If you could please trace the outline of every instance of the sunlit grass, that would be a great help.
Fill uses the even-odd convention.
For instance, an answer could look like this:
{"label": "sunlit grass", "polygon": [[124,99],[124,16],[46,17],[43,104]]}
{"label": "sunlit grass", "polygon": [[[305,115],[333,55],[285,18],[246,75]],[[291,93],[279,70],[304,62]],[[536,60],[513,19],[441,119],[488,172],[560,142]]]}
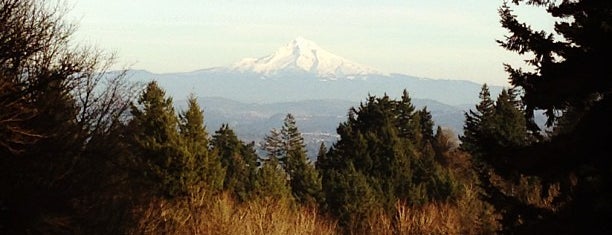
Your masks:
{"label": "sunlit grass", "polygon": [[295,206],[292,202],[285,200],[259,199],[243,203],[238,203],[232,198],[226,194],[209,197],[191,197],[173,202],[158,200],[149,204],[148,208],[143,209],[137,227],[129,233],[142,234],[234,234],[238,235],[263,234],[336,234],[337,226],[333,220],[321,217],[315,208]]}
{"label": "sunlit grass", "polygon": [[168,200],[160,199],[151,201],[146,207],[134,212],[138,219],[137,225],[128,233],[133,234],[234,234],[239,235],[272,234],[367,234],[479,234],[492,233],[498,229],[493,211],[485,206],[477,197],[476,192],[472,189],[468,188],[462,197],[454,202],[434,202],[419,206],[413,206],[400,202],[396,204],[396,214],[391,216],[381,212],[373,215],[358,229],[348,230],[340,228],[335,220],[330,217],[324,216],[314,207],[299,206],[292,201],[284,199],[256,199],[248,202],[240,203],[227,194],[213,195],[192,195],[184,198]]}

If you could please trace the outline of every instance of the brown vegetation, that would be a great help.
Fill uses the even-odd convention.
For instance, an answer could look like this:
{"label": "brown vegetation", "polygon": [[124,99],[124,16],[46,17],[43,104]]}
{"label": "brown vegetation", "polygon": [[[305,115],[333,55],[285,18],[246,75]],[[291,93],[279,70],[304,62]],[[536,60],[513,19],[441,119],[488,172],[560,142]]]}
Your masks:
{"label": "brown vegetation", "polygon": [[335,234],[337,230],[336,224],[333,220],[322,217],[317,209],[297,206],[292,201],[282,200],[271,200],[261,199],[240,203],[227,194],[211,196],[203,194],[170,201],[162,199],[152,200],[146,207],[134,212],[139,218],[136,226],[128,233],[133,234],[238,234],[242,235],[259,234]]}
{"label": "brown vegetation", "polygon": [[[416,111],[406,90],[400,100],[371,96],[357,108],[351,108],[348,119],[337,128],[341,139],[328,151],[323,145],[315,167],[307,160],[303,140],[293,117],[288,115],[280,132],[272,131],[264,146],[268,158],[258,159],[254,143],[243,143],[226,124],[210,138],[203,122],[203,112],[193,96],[189,100],[188,110],[177,115],[172,99],[154,82],[148,84],[136,103],[134,87],[123,80],[126,73],[106,73],[114,58],[92,48],[75,46],[70,40],[75,26],[63,22],[61,4],[47,5],[37,0],[0,0],[0,173],[0,234],[386,234],[410,234],[579,233],[610,234],[612,227],[607,219],[612,212],[610,200],[611,162],[603,150],[612,132],[599,126],[610,119],[612,100],[609,85],[593,77],[591,86],[575,86],[578,90],[561,94],[549,88],[573,79],[576,71],[592,71],[596,74],[611,74],[599,60],[591,61],[594,67],[576,67],[575,62],[611,51],[609,43],[582,44],[572,39],[578,31],[588,39],[610,34],[608,13],[601,14],[600,6],[571,1],[549,6],[550,13],[579,17],[576,26],[557,27],[558,32],[570,40],[556,50],[532,51],[557,41],[542,38],[518,22],[506,3],[500,10],[503,26],[515,35],[501,45],[512,51],[535,52],[537,57],[531,63],[543,71],[541,77],[507,67],[515,86],[526,89],[520,102],[515,89],[503,90],[494,102],[485,84],[480,94],[481,102],[467,114],[460,146],[454,134],[439,128],[434,136],[432,115],[426,108]],[[546,140],[531,123],[534,108],[548,109],[550,124],[559,124]],[[546,77],[560,68],[569,68],[568,77]],[[606,15],[605,21],[587,15]],[[557,63],[552,52],[565,58]],[[544,5],[546,1],[534,1],[529,4]],[[562,110],[562,119],[553,114]],[[525,76],[537,79],[526,82]],[[576,48],[587,49],[577,54]],[[585,97],[573,97],[574,92]]]}
{"label": "brown vegetation", "polygon": [[301,206],[290,200],[274,200],[258,199],[246,202],[240,203],[226,193],[218,195],[194,194],[187,197],[170,200],[166,199],[158,199],[152,200],[144,206],[133,211],[133,215],[136,219],[135,226],[128,231],[129,234],[238,234],[242,235],[257,234],[397,234],[488,234],[495,233],[499,228],[495,219],[498,217],[491,208],[478,199],[475,186],[465,189],[462,197],[456,202],[434,202],[419,206],[409,206],[405,203],[400,202],[396,203],[397,214],[390,217],[381,211],[370,217],[360,229],[342,230],[334,219],[322,215],[316,208]]}
{"label": "brown vegetation", "polygon": [[[366,231],[358,231],[359,234],[492,234],[499,230],[499,226],[496,221],[498,215],[494,213],[493,209],[489,206],[480,201],[474,187],[467,189],[461,199],[456,202],[434,202],[419,206],[412,207],[400,202],[396,204],[397,213],[395,218],[390,218],[382,213],[368,221],[368,226]],[[394,219],[396,220],[396,226],[391,225]]]}

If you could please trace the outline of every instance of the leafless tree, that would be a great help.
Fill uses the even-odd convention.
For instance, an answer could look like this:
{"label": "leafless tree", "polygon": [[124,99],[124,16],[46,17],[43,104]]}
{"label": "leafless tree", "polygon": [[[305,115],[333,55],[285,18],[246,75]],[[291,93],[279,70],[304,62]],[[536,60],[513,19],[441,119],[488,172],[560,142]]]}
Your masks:
{"label": "leafless tree", "polygon": [[65,12],[61,2],[52,5],[34,0],[0,0],[0,149],[0,153],[19,153],[30,144],[50,134],[27,125],[30,121],[45,109],[44,105],[40,105],[42,101],[49,102],[47,93],[54,92],[54,98],[61,99],[65,102],[71,102],[76,109],[75,120],[83,127],[84,135],[99,134],[103,133],[121,120],[134,93],[130,91],[134,87],[125,81],[125,72],[107,73],[115,62],[113,54],[106,54],[99,50],[89,47],[76,46],[71,43],[71,37],[76,28],[74,24],[68,23],[64,20]]}

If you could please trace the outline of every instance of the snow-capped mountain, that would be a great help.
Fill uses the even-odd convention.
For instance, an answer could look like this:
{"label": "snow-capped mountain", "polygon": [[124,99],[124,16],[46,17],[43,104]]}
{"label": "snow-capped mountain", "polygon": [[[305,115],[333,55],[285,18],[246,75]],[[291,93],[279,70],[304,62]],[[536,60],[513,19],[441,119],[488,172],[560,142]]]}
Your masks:
{"label": "snow-capped mountain", "polygon": [[[287,102],[315,99],[340,99],[358,102],[370,95],[380,96],[386,94],[393,97],[401,97],[403,89],[407,89],[412,98],[437,100],[442,103],[453,105],[463,105],[467,104],[471,106],[479,101],[478,96],[481,85],[470,81],[430,79],[417,77],[401,74],[385,74],[370,67],[356,63],[327,51],[311,41],[298,37],[268,56],[257,59],[244,59],[239,62],[229,66],[208,68],[191,72],[181,73],[155,74],[144,71],[133,71],[129,75],[133,81],[145,82],[155,79],[171,95],[177,99],[181,97],[186,97],[191,93],[201,96],[212,96],[223,97],[247,103],[264,103]],[[500,91],[501,87],[491,87],[491,94]]]}
{"label": "snow-capped mountain", "polygon": [[358,77],[363,78],[369,75],[382,75],[384,74],[372,68],[356,63],[327,51],[319,46],[315,43],[301,37],[298,37],[276,51],[272,54],[261,58],[246,58],[230,66],[230,70],[246,73],[255,73],[267,77],[272,76],[276,76],[289,73],[305,73],[313,75],[323,80],[349,79],[353,79]]}
{"label": "snow-capped mountain", "polygon": [[[142,70],[133,70],[128,73],[129,80],[143,84],[154,79],[166,90],[166,94],[173,97],[180,110],[184,110],[185,98],[193,94],[199,97],[209,97],[200,103],[205,110],[207,126],[212,129],[218,128],[221,123],[228,123],[235,129],[242,139],[258,141],[272,128],[282,124],[282,119],[288,112],[298,116],[301,133],[316,133],[305,137],[312,154],[318,149],[321,140],[335,141],[337,137],[333,134],[339,122],[346,120],[346,114],[351,106],[356,106],[370,95],[380,96],[387,95],[393,98],[399,98],[407,90],[416,106],[427,106],[438,125],[450,127],[460,133],[463,122],[463,112],[478,102],[481,85],[470,81],[433,79],[416,77],[402,74],[385,74],[366,66],[358,64],[324,50],[315,43],[302,38],[297,38],[270,55],[257,59],[245,59],[230,66],[207,68],[193,72],[157,74]],[[499,94],[501,87],[489,86],[492,96]]]}

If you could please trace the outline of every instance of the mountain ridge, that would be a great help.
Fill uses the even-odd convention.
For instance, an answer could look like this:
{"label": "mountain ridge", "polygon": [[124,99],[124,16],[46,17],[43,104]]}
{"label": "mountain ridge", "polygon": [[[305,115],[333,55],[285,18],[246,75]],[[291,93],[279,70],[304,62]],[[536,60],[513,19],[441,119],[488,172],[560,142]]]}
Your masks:
{"label": "mountain ridge", "polygon": [[[196,97],[204,112],[204,119],[207,129],[212,132],[216,130],[223,124],[229,124],[241,140],[249,142],[254,141],[257,145],[272,128],[280,128],[287,113],[293,114],[307,146],[309,157],[314,158],[322,141],[328,146],[338,140],[336,129],[340,123],[346,121],[349,109],[353,107],[358,107],[360,102],[336,99],[321,99],[290,102],[268,103],[264,104],[258,103],[246,103],[222,97]],[[417,109],[427,106],[436,124],[452,130],[458,134],[462,131],[463,117],[463,110],[459,107],[452,106],[431,100],[412,99],[413,103]],[[175,100],[176,110],[186,110],[187,100]]]}
{"label": "mountain ridge", "polygon": [[301,37],[296,38],[271,54],[260,58],[245,58],[228,67],[232,70],[245,73],[248,72],[258,74],[265,76],[274,76],[284,72],[295,73],[305,73],[315,75],[319,78],[324,80],[351,79],[371,75],[384,75],[382,72],[364,65],[359,64],[342,57],[334,54],[324,49],[314,42]]}
{"label": "mountain ridge", "polygon": [[[463,114],[468,107],[472,109],[479,100],[478,95],[482,85],[475,82],[464,80],[436,79],[418,77],[397,73],[384,74],[368,67],[360,65],[326,51],[314,43],[303,39],[296,39],[282,47],[273,54],[255,59],[244,59],[237,63],[227,66],[206,68],[190,72],[157,74],[144,70],[128,70],[128,76],[131,81],[145,83],[154,80],[165,90],[167,95],[174,97],[178,111],[185,102],[180,102],[191,94],[200,97],[198,101],[204,109],[205,120],[210,130],[214,130],[222,123],[226,123],[233,127],[241,139],[249,141],[258,141],[273,128],[281,127],[283,116],[290,112],[296,116],[301,133],[306,133],[310,156],[315,152],[321,141],[328,145],[337,140],[335,131],[339,123],[345,121],[349,107],[356,107],[370,96],[379,96],[387,95],[394,99],[400,98],[404,89],[408,91],[415,107],[428,107],[436,124],[451,128],[458,134],[462,132]],[[491,94],[495,98],[503,87],[489,86]],[[354,67],[346,66],[355,63]]]}
{"label": "mountain ridge", "polygon": [[[144,70],[129,71],[128,75],[132,81],[141,82],[156,80],[171,95],[178,99],[193,93],[199,96],[220,96],[243,102],[265,103],[314,99],[339,99],[355,101],[361,101],[369,95],[381,96],[387,94],[394,98],[399,97],[404,89],[408,90],[412,98],[430,99],[451,105],[470,105],[478,102],[478,94],[482,85],[471,81],[463,80],[447,80],[418,77],[397,73],[383,73],[364,65],[361,65],[327,51],[311,41],[298,37],[267,56],[258,59],[248,58],[227,66],[206,68],[190,72],[157,74]],[[490,86],[492,96],[496,95],[503,87]]]}

